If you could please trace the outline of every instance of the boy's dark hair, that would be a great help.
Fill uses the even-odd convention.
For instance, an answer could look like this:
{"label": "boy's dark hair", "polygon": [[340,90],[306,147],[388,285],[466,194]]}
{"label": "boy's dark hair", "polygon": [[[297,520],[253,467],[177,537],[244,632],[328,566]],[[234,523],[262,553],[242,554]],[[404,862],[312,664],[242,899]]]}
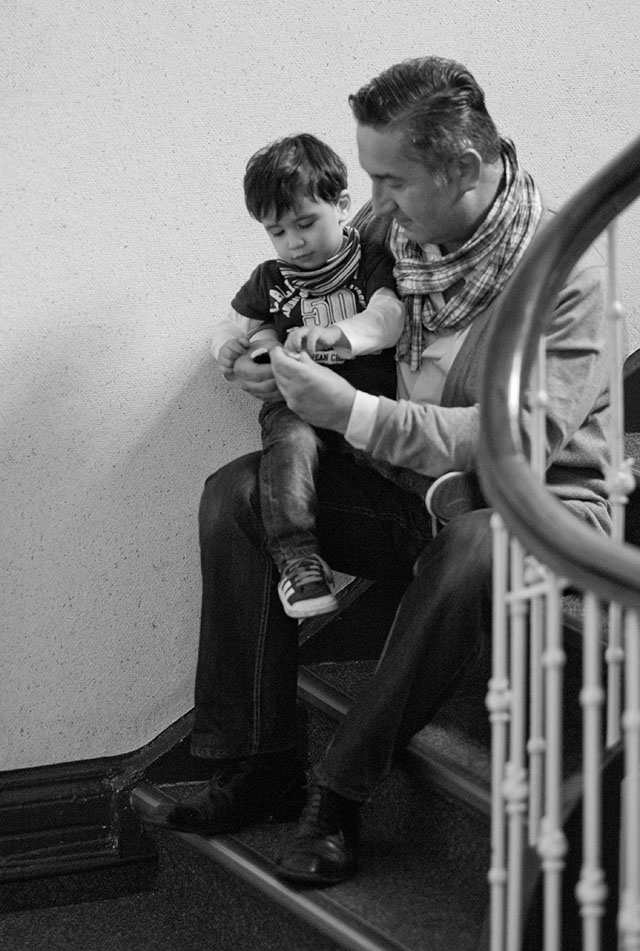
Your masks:
{"label": "boy's dark hair", "polygon": [[337,204],[342,191],[347,187],[347,169],[339,156],[326,144],[311,134],[300,134],[282,138],[259,150],[248,161],[244,177],[244,188],[245,202],[250,215],[260,221],[273,212],[277,220],[286,212],[294,207],[302,196]]}
{"label": "boy's dark hair", "polygon": [[415,154],[430,171],[446,175],[450,165],[465,148],[475,148],[486,163],[496,161],[502,152],[500,136],[485,104],[484,92],[467,68],[454,61],[438,57],[425,57],[406,60],[389,68],[348,98],[357,123],[375,128],[400,128],[403,132],[407,149]]}

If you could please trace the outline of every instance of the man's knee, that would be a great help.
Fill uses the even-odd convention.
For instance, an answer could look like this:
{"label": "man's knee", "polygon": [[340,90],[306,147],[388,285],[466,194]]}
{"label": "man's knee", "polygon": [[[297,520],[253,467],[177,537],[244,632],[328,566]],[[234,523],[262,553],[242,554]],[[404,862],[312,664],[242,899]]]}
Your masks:
{"label": "man's knee", "polygon": [[435,562],[441,565],[460,580],[461,585],[470,575],[481,576],[489,576],[492,569],[492,540],[491,521],[492,509],[478,509],[456,517],[443,527],[423,551],[416,562],[415,571],[416,575],[433,571]]}
{"label": "man's knee", "polygon": [[247,513],[255,509],[257,504],[257,490],[260,453],[256,452],[239,457],[219,469],[206,480],[200,503],[199,514],[200,542],[215,536],[218,540],[224,532],[224,526],[232,522],[242,522]]}

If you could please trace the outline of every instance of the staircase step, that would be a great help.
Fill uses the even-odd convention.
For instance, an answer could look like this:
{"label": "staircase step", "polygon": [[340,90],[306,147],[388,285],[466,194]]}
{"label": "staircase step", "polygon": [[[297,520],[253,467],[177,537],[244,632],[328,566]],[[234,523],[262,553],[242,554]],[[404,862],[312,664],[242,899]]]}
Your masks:
{"label": "staircase step", "polygon": [[[210,837],[180,833],[169,833],[239,877],[282,907],[288,910],[343,947],[360,951],[405,951],[402,945],[388,942],[387,938],[358,916],[343,908],[332,899],[330,894],[312,889],[298,892],[278,880],[274,874],[275,863],[268,855],[273,849],[273,827],[255,826],[251,833]],[[200,784],[174,784],[168,787],[142,786],[133,791],[132,798],[136,808],[142,812],[152,811],[163,802],[178,801],[198,789]],[[151,830],[158,835],[168,834]]]}
{"label": "staircase step", "polygon": [[[425,783],[454,795],[485,814],[490,814],[491,758],[491,726],[485,702],[490,671],[486,663],[481,663],[467,674],[454,693],[429,724],[414,736],[400,762],[415,777]],[[324,661],[301,667],[298,680],[299,697],[310,707],[321,710],[336,722],[343,716],[360,690],[369,682],[376,669],[376,661],[370,660]],[[574,782],[581,769],[582,711],[579,698],[582,685],[582,644],[570,624],[565,621],[566,635],[565,640],[566,662],[564,669],[563,765],[565,780]]]}
{"label": "staircase step", "polygon": [[[401,759],[401,764],[411,775],[422,783],[453,795],[487,815],[490,815],[490,760],[489,747],[461,728],[459,723],[460,703],[451,701],[435,720],[414,737]],[[298,695],[303,702],[327,715],[335,722],[345,714],[357,693],[372,675],[375,669],[375,663],[373,662],[327,663],[301,668],[298,679]],[[316,740],[315,744],[321,756],[322,747]],[[478,720],[476,708],[472,723]],[[325,738],[325,746],[330,738],[330,732]]]}
{"label": "staircase step", "polygon": [[[354,880],[324,890],[291,888],[275,877],[275,861],[284,840],[295,831],[295,823],[283,825],[259,824],[232,836],[209,837],[171,833],[151,828],[151,835],[176,836],[336,943],[338,947],[356,951],[416,951],[429,947],[443,951],[473,951],[482,932],[488,897],[486,877],[489,864],[489,801],[486,787],[436,750],[437,744],[422,734],[413,740],[401,769],[393,771],[362,811],[361,869]],[[355,661],[336,664],[323,663],[299,669],[299,697],[309,713],[310,762],[316,762],[329,741],[338,719],[346,713],[353,697],[372,675],[375,663]],[[178,800],[194,792],[201,784],[183,783],[140,787],[132,795],[139,812],[151,811],[168,798]]]}
{"label": "staircase step", "polygon": [[[464,770],[434,737],[436,727],[425,730],[413,740],[401,768],[393,771],[362,810],[361,870],[354,880],[323,890],[297,890],[279,881],[274,875],[276,858],[284,840],[295,830],[295,824],[281,825],[259,824],[232,836],[208,837],[181,834],[182,839],[341,946],[356,951],[418,951],[427,947],[445,951],[467,951],[475,948],[482,931],[488,896],[486,877],[489,864],[489,798],[486,785],[469,770]],[[336,663],[321,663],[300,668],[298,697],[307,709],[310,761],[315,763],[329,742],[337,721],[346,713],[353,698],[372,675],[376,664],[368,660]],[[138,811],[151,811],[167,798],[180,799],[199,788],[193,783],[138,788],[133,795]],[[172,835],[152,828],[152,835]]]}
{"label": "staircase step", "polygon": [[[275,859],[282,842],[295,828],[295,824],[279,825],[260,824],[235,835],[207,837],[151,830],[156,836],[174,835],[213,860],[348,951],[418,951],[427,947],[445,951],[473,951],[483,927],[487,897],[486,872],[488,865],[488,821],[454,800],[438,795],[426,795],[398,772],[385,784],[382,806],[378,798],[363,809],[363,833],[360,874],[353,880],[324,890],[291,888],[274,877]],[[168,799],[178,800],[198,788],[192,784],[180,784],[169,787],[138,787],[132,795],[138,810],[150,811]]]}
{"label": "staircase step", "polygon": [[[154,836],[175,836],[251,886],[256,891],[309,926],[338,947],[356,951],[473,951],[486,936],[485,921],[488,904],[487,874],[490,863],[490,729],[485,704],[488,671],[479,668],[467,678],[434,720],[413,738],[398,768],[382,783],[362,812],[361,869],[353,880],[324,890],[291,888],[275,877],[275,861],[282,845],[296,826],[261,824],[230,836],[206,837],[151,830]],[[375,671],[376,661],[345,658],[333,663],[324,659],[322,647],[315,661],[299,668],[298,696],[308,715],[310,763],[317,762],[329,742],[338,722]],[[151,811],[168,798],[180,800],[198,787],[192,783],[140,787],[132,794],[139,812]],[[570,706],[576,702],[572,673],[566,678]],[[576,719],[571,706],[568,735],[573,746]],[[579,663],[570,662],[567,668],[579,671]],[[333,645],[341,633],[335,623]]]}

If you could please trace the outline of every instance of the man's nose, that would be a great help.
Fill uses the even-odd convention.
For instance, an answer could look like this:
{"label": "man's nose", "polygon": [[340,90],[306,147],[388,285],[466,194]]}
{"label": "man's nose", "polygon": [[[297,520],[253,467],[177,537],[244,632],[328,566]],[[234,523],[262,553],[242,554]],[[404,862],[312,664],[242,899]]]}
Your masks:
{"label": "man's nose", "polygon": [[395,208],[395,203],[387,188],[383,183],[372,182],[372,211],[377,216],[390,215]]}

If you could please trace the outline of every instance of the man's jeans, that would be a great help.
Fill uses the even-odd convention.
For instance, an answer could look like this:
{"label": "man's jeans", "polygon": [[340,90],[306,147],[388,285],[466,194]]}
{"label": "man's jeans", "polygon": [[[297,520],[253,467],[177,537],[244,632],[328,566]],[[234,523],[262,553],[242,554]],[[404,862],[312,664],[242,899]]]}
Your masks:
{"label": "man's jeans", "polygon": [[[490,612],[491,545],[488,512],[483,510],[457,519],[432,539],[430,518],[421,499],[347,453],[327,451],[320,460],[316,488],[318,502],[317,531],[321,554],[336,571],[383,582],[392,590],[407,586],[382,660],[371,687],[349,713],[317,774],[323,781],[352,798],[365,799],[388,770],[394,754],[439,708],[465,664],[476,655],[488,628]],[[194,755],[213,758],[231,758],[292,749],[296,743],[297,621],[285,616],[276,591],[277,581],[262,525],[258,480],[260,453],[254,453],[229,463],[207,480],[200,507],[200,535],[203,584],[202,620],[195,695],[195,718],[192,746]]]}
{"label": "man's jeans", "polygon": [[489,509],[481,509],[458,517],[443,528],[417,559],[414,579],[404,594],[373,679],[355,701],[339,727],[326,754],[314,771],[318,782],[349,798],[362,801],[368,798],[379,781],[390,772],[394,757],[434,715],[451,694],[462,673],[479,659],[489,642],[491,629],[491,580],[492,548]]}

